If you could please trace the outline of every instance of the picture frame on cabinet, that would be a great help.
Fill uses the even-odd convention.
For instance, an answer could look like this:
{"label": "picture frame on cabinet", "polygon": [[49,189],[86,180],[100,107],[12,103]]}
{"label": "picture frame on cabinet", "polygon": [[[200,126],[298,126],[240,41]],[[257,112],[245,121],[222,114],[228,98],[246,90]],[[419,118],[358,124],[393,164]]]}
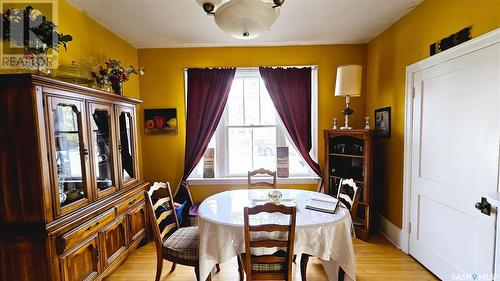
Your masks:
{"label": "picture frame on cabinet", "polygon": [[385,108],[380,108],[375,110],[375,134],[377,137],[384,138],[390,138],[391,136],[391,107],[383,107]]}

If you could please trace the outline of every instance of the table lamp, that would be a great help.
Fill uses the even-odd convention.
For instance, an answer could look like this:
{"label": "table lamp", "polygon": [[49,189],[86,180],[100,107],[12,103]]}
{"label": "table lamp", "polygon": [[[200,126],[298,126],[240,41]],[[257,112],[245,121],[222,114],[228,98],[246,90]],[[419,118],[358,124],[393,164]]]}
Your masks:
{"label": "table lamp", "polygon": [[351,96],[352,97],[357,97],[361,96],[361,89],[362,65],[342,65],[337,68],[336,83],[335,92],[335,96],[341,96],[346,97],[346,108],[342,110],[342,113],[345,117],[345,125],[339,129],[353,129],[349,125],[349,116],[354,112],[349,106]]}

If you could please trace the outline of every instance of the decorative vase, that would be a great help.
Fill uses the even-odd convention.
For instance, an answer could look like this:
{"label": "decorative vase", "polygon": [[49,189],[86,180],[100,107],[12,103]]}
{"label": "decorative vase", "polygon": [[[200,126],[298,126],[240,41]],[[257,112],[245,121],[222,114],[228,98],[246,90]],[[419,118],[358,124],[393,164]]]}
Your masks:
{"label": "decorative vase", "polygon": [[105,79],[101,78],[96,78],[95,81],[98,89],[104,90],[106,86],[106,84],[107,84]]}
{"label": "decorative vase", "polygon": [[114,80],[112,81],[111,82],[111,86],[113,90],[114,93],[121,96],[123,95],[123,90],[122,83],[123,82]]}
{"label": "decorative vase", "polygon": [[24,70],[30,73],[43,76],[50,76],[52,73],[51,65],[50,64],[49,57],[47,54],[47,50],[40,52],[35,52],[29,49],[25,49],[23,59]]}

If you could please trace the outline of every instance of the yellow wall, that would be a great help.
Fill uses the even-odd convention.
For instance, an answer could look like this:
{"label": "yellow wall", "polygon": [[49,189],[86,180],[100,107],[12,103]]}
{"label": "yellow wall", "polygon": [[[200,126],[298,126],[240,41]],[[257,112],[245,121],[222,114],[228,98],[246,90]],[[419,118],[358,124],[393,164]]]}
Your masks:
{"label": "yellow wall", "polygon": [[[57,18],[52,18],[46,4],[38,6],[35,0],[30,5],[47,15],[49,20],[53,21],[58,27],[58,32],[72,35],[73,39],[68,45],[67,51],[61,46],[59,52],[59,65],[64,64],[69,64],[73,61],[81,64],[84,58],[92,57],[96,59],[98,63],[102,63],[109,58],[116,58],[120,60],[124,66],[132,65],[137,67],[138,63],[137,49],[133,46],[93,20],[85,14],[72,6],[64,0],[52,0],[56,6]],[[139,98],[139,80],[136,76],[132,76],[130,80],[124,84],[124,95]],[[27,5],[15,4],[9,4],[3,8],[10,7],[23,8]],[[20,71],[4,71],[1,73],[16,72]],[[2,43],[7,45],[7,42]]]}
{"label": "yellow wall", "polygon": [[401,228],[402,223],[402,213],[403,157],[405,82],[406,66],[428,57],[430,44],[450,35],[467,26],[472,26],[472,37],[476,37],[494,29],[500,27],[500,1],[496,0],[427,0],[369,43],[367,51],[367,60],[368,68],[366,112],[372,116],[375,109],[387,106],[392,106],[392,137],[383,141],[378,148],[381,157],[377,163],[381,169],[383,179],[376,191],[380,198],[380,211],[384,217]]}
{"label": "yellow wall", "polygon": [[[131,65],[138,66],[137,49],[133,46],[110,31],[99,24],[82,12],[78,10],[63,0],[59,0],[59,24],[59,32],[73,36],[73,41],[69,42],[67,52],[62,48],[60,52],[59,60],[60,64],[67,64],[73,61],[80,62],[86,57],[93,57],[100,62],[102,62],[109,58],[116,58],[120,60],[125,67]],[[130,80],[124,84],[124,95],[139,98],[139,80],[136,76],[132,76]]]}
{"label": "yellow wall", "polygon": [[[144,101],[144,108],[153,108],[174,107],[178,109],[179,129],[179,135],[171,135],[143,136],[143,157],[145,179],[150,181],[162,179],[170,181],[175,188],[182,177],[184,157],[185,127],[184,85],[183,67],[217,67],[232,66],[245,67],[279,65],[318,65],[319,111],[318,119],[319,137],[319,162],[323,163],[324,143],[322,137],[322,130],[331,127],[332,118],[336,116],[339,120],[342,116],[340,111],[345,105],[344,99],[333,96],[336,67],[342,64],[350,64],[354,63],[365,65],[366,45],[336,45],[330,46],[261,47],[203,48],[169,49],[139,49],[139,62],[149,72],[140,79],[140,86],[141,97]],[[365,100],[364,96],[352,99],[355,112],[353,116],[354,125],[359,128],[362,124],[365,108]],[[213,185],[204,187],[193,187],[193,196],[197,199],[201,199],[217,190]]]}

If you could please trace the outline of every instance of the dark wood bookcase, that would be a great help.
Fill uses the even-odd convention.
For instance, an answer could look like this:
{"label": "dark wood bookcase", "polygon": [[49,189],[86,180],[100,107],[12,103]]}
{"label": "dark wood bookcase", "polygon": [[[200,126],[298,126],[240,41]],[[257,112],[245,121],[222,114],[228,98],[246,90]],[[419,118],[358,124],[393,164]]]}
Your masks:
{"label": "dark wood bookcase", "polygon": [[341,179],[353,179],[357,186],[361,188],[361,193],[355,217],[353,219],[355,227],[356,236],[364,241],[368,240],[374,228],[373,203],[373,130],[356,130],[324,130],[325,148],[325,159],[324,186],[323,191],[332,196],[337,197],[339,183]]}

